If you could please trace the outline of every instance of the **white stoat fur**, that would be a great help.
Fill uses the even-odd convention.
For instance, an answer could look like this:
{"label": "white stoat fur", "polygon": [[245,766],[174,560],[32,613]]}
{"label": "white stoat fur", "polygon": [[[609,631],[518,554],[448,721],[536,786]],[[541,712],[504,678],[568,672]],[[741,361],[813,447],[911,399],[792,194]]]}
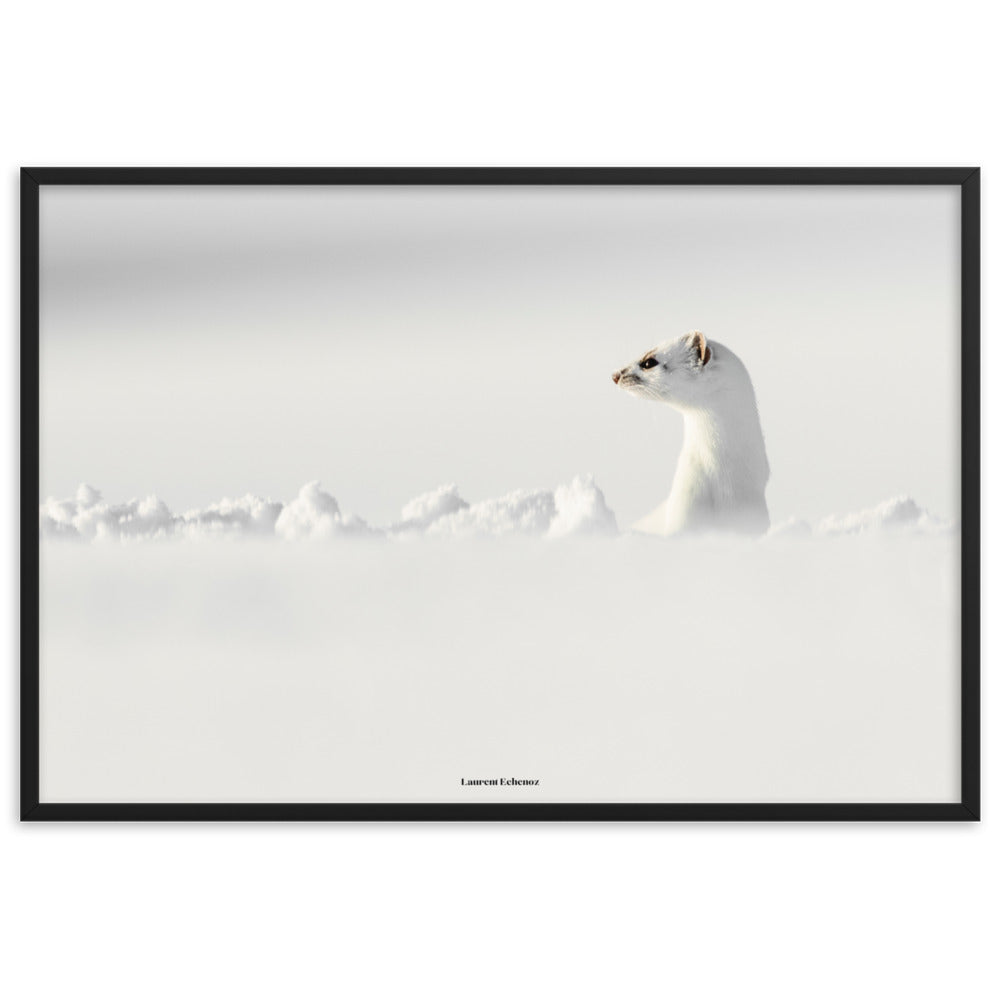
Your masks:
{"label": "white stoat fur", "polygon": [[614,381],[631,394],[668,403],[684,416],[684,439],[668,500],[633,526],[639,532],[666,535],[705,529],[761,534],[769,529],[769,517],[764,494],[770,471],[753,386],[742,361],[731,351],[697,331],[662,344],[613,374]]}

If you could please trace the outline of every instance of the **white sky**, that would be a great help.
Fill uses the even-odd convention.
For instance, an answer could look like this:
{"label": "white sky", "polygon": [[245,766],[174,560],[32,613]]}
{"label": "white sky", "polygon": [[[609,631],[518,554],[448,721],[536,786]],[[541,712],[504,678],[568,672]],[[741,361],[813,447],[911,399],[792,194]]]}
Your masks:
{"label": "white sky", "polygon": [[593,472],[624,527],[666,497],[680,444],[681,418],[667,407],[628,396],[611,384],[611,372],[660,341],[697,327],[740,354],[754,379],[772,471],[768,499],[773,521],[855,510],[903,492],[942,517],[959,514],[959,188],[881,187],[261,188],[43,187],[41,206],[41,494],[65,496],[86,480],[114,501],[156,492],[176,511],[251,491],[288,501],[307,480],[320,479],[345,508],[379,524],[392,519],[411,496],[452,480],[471,502],[521,487],[552,487],[579,472]]}

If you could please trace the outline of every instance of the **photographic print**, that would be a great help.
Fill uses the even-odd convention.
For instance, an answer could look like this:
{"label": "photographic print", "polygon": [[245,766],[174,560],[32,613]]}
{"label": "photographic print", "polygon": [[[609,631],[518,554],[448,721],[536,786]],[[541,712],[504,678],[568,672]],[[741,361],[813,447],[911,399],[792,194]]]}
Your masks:
{"label": "photographic print", "polygon": [[37,169],[22,174],[23,547],[22,812],[26,818],[397,819],[975,819],[979,813],[978,628],[978,170],[77,170]]}

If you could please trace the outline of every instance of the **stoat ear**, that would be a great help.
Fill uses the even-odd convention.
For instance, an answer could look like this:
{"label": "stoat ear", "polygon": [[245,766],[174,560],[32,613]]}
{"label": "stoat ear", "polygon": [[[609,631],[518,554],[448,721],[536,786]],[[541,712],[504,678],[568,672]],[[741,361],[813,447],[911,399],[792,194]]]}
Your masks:
{"label": "stoat ear", "polygon": [[700,364],[704,365],[708,363],[711,357],[711,350],[703,333],[699,331],[695,331],[690,335],[689,342],[690,346],[693,351],[698,357]]}

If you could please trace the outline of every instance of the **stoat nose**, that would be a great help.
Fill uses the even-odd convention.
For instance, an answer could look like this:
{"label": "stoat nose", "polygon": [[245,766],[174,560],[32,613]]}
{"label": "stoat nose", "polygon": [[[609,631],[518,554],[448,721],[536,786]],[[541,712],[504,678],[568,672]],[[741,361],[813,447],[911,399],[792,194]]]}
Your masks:
{"label": "stoat nose", "polygon": [[621,377],[621,371],[616,371],[612,376],[613,382],[617,385]]}

